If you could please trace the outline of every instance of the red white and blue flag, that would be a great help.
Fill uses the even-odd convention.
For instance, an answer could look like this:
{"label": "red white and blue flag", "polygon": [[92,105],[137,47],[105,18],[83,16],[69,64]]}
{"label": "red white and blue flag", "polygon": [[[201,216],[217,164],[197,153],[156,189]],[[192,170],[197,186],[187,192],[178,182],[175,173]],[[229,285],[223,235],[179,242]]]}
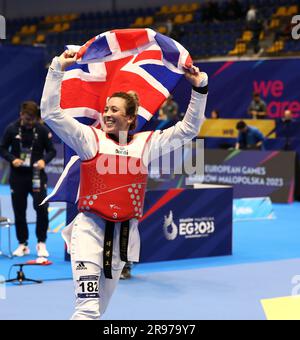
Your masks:
{"label": "red white and blue flag", "polygon": [[[115,92],[126,91],[134,91],[139,95],[140,105],[138,116],[138,131],[144,130],[146,123],[150,120],[173,90],[184,73],[184,68],[190,68],[193,63],[188,51],[175,40],[149,29],[121,29],[103,33],[95,37],[82,46],[76,46],[68,45],[67,48],[77,52],[77,63],[65,73],[62,85],[61,100],[61,107],[65,112],[83,123],[100,127],[101,117],[108,97]],[[66,167],[51,195],[47,197],[49,201],[62,201],[76,204],[78,198],[79,186],[79,175],[80,161],[78,156],[74,155],[69,147],[65,147]]]}

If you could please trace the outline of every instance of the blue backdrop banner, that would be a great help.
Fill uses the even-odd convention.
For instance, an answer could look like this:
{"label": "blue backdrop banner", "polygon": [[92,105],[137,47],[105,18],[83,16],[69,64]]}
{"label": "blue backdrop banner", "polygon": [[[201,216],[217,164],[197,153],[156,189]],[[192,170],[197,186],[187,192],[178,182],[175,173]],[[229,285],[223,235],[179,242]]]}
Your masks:
{"label": "blue backdrop banner", "polygon": [[19,117],[20,105],[23,101],[30,100],[35,100],[39,105],[46,75],[46,65],[45,50],[46,49],[28,46],[0,46],[0,94],[0,108],[1,112],[0,121],[0,135],[2,135],[7,125]]}
{"label": "blue backdrop banner", "polygon": [[[217,62],[207,62],[197,64],[201,70],[207,72],[210,78],[209,89],[209,98],[207,106],[207,117],[210,117],[211,110],[215,109],[219,110],[221,118],[246,118],[249,105],[252,99],[253,92],[258,92],[266,103],[269,118],[277,118],[281,117],[285,109],[291,109],[295,118],[300,119],[300,94],[299,89],[300,67],[300,59],[278,59],[276,60],[233,61]],[[182,95],[190,85],[183,79],[177,87],[174,97],[179,104],[182,111],[185,111],[189,98]]]}

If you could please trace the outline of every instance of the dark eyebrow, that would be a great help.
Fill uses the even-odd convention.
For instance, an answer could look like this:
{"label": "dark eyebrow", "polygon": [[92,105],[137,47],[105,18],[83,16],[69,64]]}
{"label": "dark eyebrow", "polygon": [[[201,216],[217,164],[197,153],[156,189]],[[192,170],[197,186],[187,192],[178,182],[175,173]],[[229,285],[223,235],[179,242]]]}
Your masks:
{"label": "dark eyebrow", "polygon": [[[116,106],[111,106],[112,109],[120,110],[121,109]],[[105,109],[109,108],[109,106],[105,106]]]}

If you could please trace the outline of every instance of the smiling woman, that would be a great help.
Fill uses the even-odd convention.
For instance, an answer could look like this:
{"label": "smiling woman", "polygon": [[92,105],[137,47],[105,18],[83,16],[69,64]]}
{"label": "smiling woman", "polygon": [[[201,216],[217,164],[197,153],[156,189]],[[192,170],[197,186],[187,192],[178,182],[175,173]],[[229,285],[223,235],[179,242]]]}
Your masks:
{"label": "smiling woman", "polygon": [[113,94],[108,101],[104,111],[103,118],[104,125],[103,128],[106,133],[110,134],[112,138],[118,141],[122,144],[129,140],[127,135],[128,131],[135,130],[137,126],[137,116],[139,104],[139,100],[138,96],[135,92],[131,91],[129,92],[118,92]]}
{"label": "smiling woman", "polygon": [[[127,261],[139,262],[140,239],[138,229],[138,223],[142,216],[148,175],[147,167],[153,156],[176,150],[169,145],[177,145],[177,149],[196,137],[203,122],[208,90],[208,76],[193,65],[184,69],[185,77],[193,87],[190,104],[183,120],[169,129],[143,132],[129,135],[130,131],[136,128],[139,99],[134,92],[116,92],[108,99],[102,118],[102,129],[97,129],[80,123],[62,110],[60,106],[60,89],[65,69],[76,62],[76,52],[66,50],[61,56],[54,58],[48,72],[41,105],[42,117],[64,142],[76,151],[81,160],[78,206],[79,213],[62,234],[70,250],[76,294],[76,309],[72,319],[99,319],[104,313],[117,284],[124,266]],[[106,166],[106,161],[115,165],[112,171],[107,172],[99,171]]]}

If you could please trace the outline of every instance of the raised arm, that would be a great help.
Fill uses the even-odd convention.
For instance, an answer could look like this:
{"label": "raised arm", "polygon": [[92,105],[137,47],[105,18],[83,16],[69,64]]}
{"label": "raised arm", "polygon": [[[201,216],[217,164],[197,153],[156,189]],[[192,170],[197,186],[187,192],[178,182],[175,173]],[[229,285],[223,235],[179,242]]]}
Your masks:
{"label": "raised arm", "polygon": [[183,120],[174,126],[164,130],[156,130],[153,134],[149,143],[148,156],[149,154],[148,162],[150,162],[154,159],[156,159],[158,154],[162,155],[176,149],[190,141],[197,136],[202,125],[205,120],[205,111],[207,99],[208,85],[208,77],[206,73],[200,72],[197,67],[193,67],[191,70],[187,70],[185,75],[188,81],[192,84],[193,88],[189,105],[187,111]]}
{"label": "raised arm", "polygon": [[54,58],[48,72],[41,102],[41,117],[54,132],[69,146],[75,151],[82,160],[87,160],[93,158],[97,151],[96,139],[90,127],[80,123],[75,119],[63,111],[60,106],[61,88],[65,68],[75,63],[75,52],[66,51],[59,57]]}

